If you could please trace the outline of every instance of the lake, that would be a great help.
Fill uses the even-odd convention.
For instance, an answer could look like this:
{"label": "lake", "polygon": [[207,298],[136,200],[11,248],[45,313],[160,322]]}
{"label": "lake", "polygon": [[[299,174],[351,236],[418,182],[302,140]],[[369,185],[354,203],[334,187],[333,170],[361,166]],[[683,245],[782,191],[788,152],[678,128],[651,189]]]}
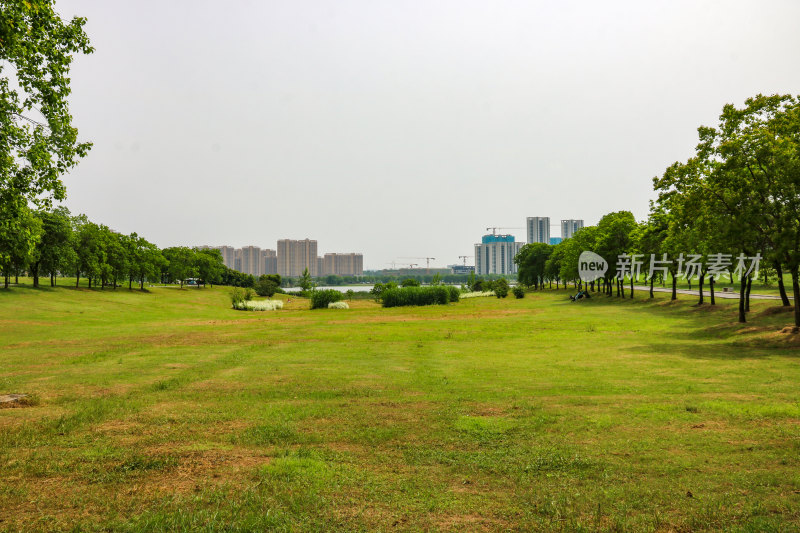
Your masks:
{"label": "lake", "polygon": [[[315,288],[321,290],[331,289],[339,291],[344,293],[351,289],[354,292],[369,292],[373,287],[373,285],[352,285],[330,286],[319,286]],[[282,289],[287,292],[297,292],[301,290],[300,287],[289,287]]]}

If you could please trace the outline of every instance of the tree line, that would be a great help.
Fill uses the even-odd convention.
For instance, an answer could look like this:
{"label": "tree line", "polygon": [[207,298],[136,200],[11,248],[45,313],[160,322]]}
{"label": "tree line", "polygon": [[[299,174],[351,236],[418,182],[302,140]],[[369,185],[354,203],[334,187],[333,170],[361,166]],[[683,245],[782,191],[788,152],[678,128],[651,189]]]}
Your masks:
{"label": "tree line", "polygon": [[[791,276],[795,326],[800,325],[800,99],[790,95],[756,96],[746,100],[743,107],[724,105],[717,127],[701,126],[694,156],[683,162],[675,162],[652,181],[658,199],[651,203],[648,218],[640,223],[627,211],[611,213],[603,217],[597,225],[585,227],[555,246],[539,243],[525,245],[515,258],[520,283],[534,287],[553,282],[576,281],[579,285],[578,258],[583,251],[595,252],[611,264],[602,278],[588,284],[589,289],[625,297],[625,287],[615,268],[618,257],[639,255],[648,264],[653,257],[661,267],[657,274],[647,276],[652,297],[654,281],[671,277],[673,300],[684,261],[691,257],[698,266],[695,270],[700,304],[704,304],[704,284],[708,284],[711,305],[715,303],[714,285],[720,279],[734,280],[730,272],[739,268],[739,322],[746,322],[750,291],[755,271],[748,269],[756,262],[764,279],[776,278],[783,306],[791,305],[783,279],[784,272]],[[631,298],[633,294],[634,276],[629,276]],[[741,268],[742,259],[747,258],[747,268]]]}
{"label": "tree line", "polygon": [[219,250],[170,247],[162,249],[135,233],[127,235],[116,232],[104,225],[92,222],[84,215],[72,216],[64,206],[51,209],[34,210],[26,207],[18,208],[14,223],[17,231],[0,233],[0,266],[4,279],[4,287],[8,288],[11,277],[26,273],[32,277],[34,287],[39,287],[42,277],[49,278],[50,286],[55,286],[59,275],[75,276],[75,287],[79,286],[82,279],[86,279],[89,287],[116,287],[126,282],[131,289],[135,282],[143,290],[145,282],[180,283],[181,287],[187,279],[192,279],[199,285],[212,284],[235,284],[242,279],[238,272],[225,268]]}

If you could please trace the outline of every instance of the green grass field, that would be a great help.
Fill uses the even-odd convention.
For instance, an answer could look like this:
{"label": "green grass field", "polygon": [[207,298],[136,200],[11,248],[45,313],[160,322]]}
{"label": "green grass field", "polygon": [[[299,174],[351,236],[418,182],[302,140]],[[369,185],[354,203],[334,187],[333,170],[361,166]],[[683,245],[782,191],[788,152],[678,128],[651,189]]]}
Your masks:
{"label": "green grass field", "polygon": [[800,335],[780,331],[793,319],[774,302],[754,301],[749,324],[736,324],[736,300],[697,308],[691,296],[671,303],[665,293],[650,302],[642,292],[632,301],[601,297],[570,304],[564,291],[544,291],[521,299],[475,298],[446,306],[382,309],[372,301],[353,301],[350,310],[307,310],[308,302],[294,296],[283,311],[261,313],[232,311],[225,289],[80,290],[15,288],[0,293],[0,393],[31,393],[34,405],[0,410],[0,530],[293,530],[425,530],[798,531],[800,520]]}

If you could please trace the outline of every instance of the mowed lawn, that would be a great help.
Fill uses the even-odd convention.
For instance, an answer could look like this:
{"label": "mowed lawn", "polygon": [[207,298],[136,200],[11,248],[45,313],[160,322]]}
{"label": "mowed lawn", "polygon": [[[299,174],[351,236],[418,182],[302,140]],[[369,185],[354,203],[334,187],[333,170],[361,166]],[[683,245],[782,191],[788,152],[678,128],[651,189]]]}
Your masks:
{"label": "mowed lawn", "polygon": [[672,303],[664,293],[651,302],[640,292],[634,301],[602,297],[571,304],[563,291],[545,291],[517,299],[475,298],[446,306],[384,309],[370,301],[354,301],[350,310],[307,310],[308,301],[294,297],[282,312],[241,312],[230,310],[227,289],[84,290],[15,288],[0,292],[0,393],[30,393],[35,405],[0,410],[0,530],[278,530],[359,531],[432,530],[797,531],[800,525],[800,334],[778,332],[793,318],[770,302],[755,302],[748,325],[736,325],[735,301],[695,309],[691,296]]}

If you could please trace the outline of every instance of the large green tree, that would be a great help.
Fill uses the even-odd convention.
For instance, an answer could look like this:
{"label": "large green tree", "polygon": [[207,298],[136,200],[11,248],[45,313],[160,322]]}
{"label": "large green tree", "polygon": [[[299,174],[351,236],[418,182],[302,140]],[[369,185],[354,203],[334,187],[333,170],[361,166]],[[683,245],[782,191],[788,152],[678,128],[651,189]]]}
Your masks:
{"label": "large green tree", "polygon": [[553,246],[543,243],[531,243],[523,246],[514,258],[514,262],[518,265],[518,280],[521,284],[538,288],[544,283],[545,275],[545,265],[553,250]]}
{"label": "large green tree", "polygon": [[37,212],[42,224],[41,240],[37,243],[30,266],[30,272],[33,277],[33,286],[38,288],[40,274],[44,273],[50,276],[50,285],[55,287],[55,280],[58,273],[66,271],[74,261],[74,238],[69,211],[62,206],[52,210],[44,210]]}
{"label": "large green tree", "polygon": [[0,114],[0,200],[4,203],[21,198],[28,202],[46,205],[53,199],[62,200],[66,192],[60,177],[77,164],[79,158],[85,156],[91,144],[78,141],[78,132],[73,126],[67,99],[70,93],[70,67],[75,54],[93,52],[83,28],[86,19],[77,17],[66,23],[55,11],[53,0],[5,0],[0,11]]}

